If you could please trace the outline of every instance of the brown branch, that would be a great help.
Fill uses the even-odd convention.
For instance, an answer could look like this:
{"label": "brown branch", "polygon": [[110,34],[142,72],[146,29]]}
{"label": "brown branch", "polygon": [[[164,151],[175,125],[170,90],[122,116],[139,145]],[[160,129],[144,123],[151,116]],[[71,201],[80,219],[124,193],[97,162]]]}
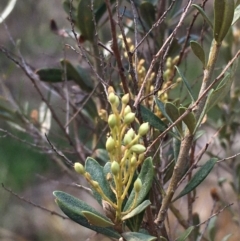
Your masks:
{"label": "brown branch", "polygon": [[[123,89],[125,93],[130,93],[126,77],[124,73],[124,68],[121,59],[121,55],[119,51],[117,38],[116,25],[115,21],[114,21],[110,5],[110,1],[109,0],[105,0],[109,17],[111,30],[112,40],[112,50],[116,59],[118,70],[120,76]],[[118,6],[116,3],[117,11],[119,11]]]}
{"label": "brown branch", "polygon": [[140,101],[141,96],[145,85],[150,76],[150,75],[152,72],[153,68],[155,65],[158,59],[163,53],[165,49],[175,36],[177,32],[178,28],[179,29],[183,22],[192,2],[192,0],[190,0],[187,5],[185,9],[185,10],[181,16],[179,22],[173,31],[165,41],[161,48],[160,49],[155,56],[154,56],[149,68],[144,79],[138,94],[136,98],[135,97],[134,107],[137,107]]}

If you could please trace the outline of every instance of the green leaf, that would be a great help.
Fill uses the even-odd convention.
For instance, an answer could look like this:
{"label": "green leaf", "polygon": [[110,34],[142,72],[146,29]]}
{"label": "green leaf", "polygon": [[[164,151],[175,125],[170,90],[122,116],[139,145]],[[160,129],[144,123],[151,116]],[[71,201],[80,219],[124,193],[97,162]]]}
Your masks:
{"label": "green leaf", "polygon": [[[105,2],[105,0],[95,0],[94,3],[94,12],[96,23],[98,23],[101,18],[106,12],[107,8]],[[113,3],[114,3],[115,0],[110,0],[111,5]]]}
{"label": "green leaf", "polygon": [[160,241],[169,241],[167,239],[161,236],[160,237]]}
{"label": "green leaf", "polygon": [[204,107],[202,112],[201,113],[201,114],[197,122],[196,127],[194,131],[194,133],[196,132],[198,127],[200,126],[205,115],[207,111],[209,101],[211,98],[212,94],[214,90],[212,89],[211,89],[208,94],[208,96]]}
{"label": "green leaf", "polygon": [[90,224],[95,226],[102,227],[108,227],[116,225],[109,219],[105,218],[104,218],[94,213],[87,211],[82,211],[83,216],[87,219]]}
{"label": "green leaf", "polygon": [[215,239],[216,233],[217,229],[216,231],[217,226],[216,228],[216,223],[217,217],[215,216],[212,218],[211,219],[208,226],[208,234],[210,241],[214,241]]}
{"label": "green leaf", "polygon": [[88,118],[90,118],[93,122],[95,121],[95,117],[99,116],[98,115],[98,113],[96,105],[92,98],[89,98],[87,102],[85,104],[82,110],[80,111],[84,114],[88,113],[87,114]]}
{"label": "green leaf", "polygon": [[137,232],[124,232],[126,233],[122,233],[122,237],[127,241],[153,241],[157,239],[158,238],[149,235]]}
{"label": "green leaf", "polygon": [[66,69],[66,71],[68,78],[72,79],[76,84],[78,84],[81,89],[86,91],[88,92],[92,91],[93,87],[93,86],[92,80],[87,70],[79,66],[78,65],[76,69],[69,60],[64,59],[60,61],[61,64],[63,69],[67,68]]}
{"label": "green leaf", "polygon": [[[112,200],[115,201],[115,196],[110,187],[105,177],[103,170],[103,168],[97,161],[90,157],[88,157],[85,164],[85,169],[87,173],[88,171],[93,180],[99,183],[99,185],[106,196]],[[93,187],[90,188],[92,189],[95,199],[100,203],[98,204],[102,205],[102,197],[97,193]]]}
{"label": "green leaf", "polygon": [[73,80],[76,84],[78,84],[81,89],[86,91],[88,92],[92,91],[93,87],[93,85],[92,80],[87,71],[79,66],[76,68],[67,60],[61,60],[61,63],[63,67],[63,69],[55,68],[43,68],[36,71],[36,73],[39,77],[41,81],[54,83],[63,82],[64,80],[64,70],[66,64],[66,75],[67,81]]}
{"label": "green leaf", "polygon": [[190,41],[190,45],[193,52],[196,56],[202,63],[205,68],[206,63],[205,60],[205,53],[202,47],[198,42],[194,41]]}
{"label": "green leaf", "polygon": [[[70,14],[70,1],[68,0],[64,0],[62,4],[63,6],[63,8],[68,15]],[[72,3],[71,12],[72,18],[75,23],[76,21],[76,9],[73,5]]]}
{"label": "green leaf", "polygon": [[180,237],[177,238],[176,241],[185,241],[189,236],[194,229],[196,227],[193,226],[191,226],[181,234]]}
{"label": "green leaf", "polygon": [[143,211],[150,205],[151,205],[151,202],[149,200],[145,200],[144,202],[139,205],[129,213],[121,218],[123,219],[121,220],[126,220],[135,216]]}
{"label": "green leaf", "polygon": [[[55,83],[59,82],[63,82],[63,71],[62,69],[52,68],[43,68],[38,70],[37,69],[36,73],[39,77],[41,81]],[[67,80],[70,80],[69,76],[67,76]]]}
{"label": "green leaf", "polygon": [[80,31],[83,38],[90,41],[91,42],[93,42],[95,33],[95,28],[93,20],[93,16],[91,8],[91,1],[87,0],[80,0],[77,9],[77,25]]}
{"label": "green leaf", "polygon": [[185,77],[181,72],[179,68],[176,66],[175,67],[177,71],[184,83],[186,87],[192,102],[195,102],[193,95],[193,93],[190,85]]}
{"label": "green leaf", "polygon": [[140,108],[141,115],[144,122],[148,122],[151,126],[161,131],[165,131],[167,127],[167,126],[163,121],[147,108],[145,106],[141,105]]}
{"label": "green leaf", "polygon": [[234,169],[234,176],[233,180],[234,180],[233,184],[234,190],[237,194],[238,195],[240,195],[240,164],[237,164]]}
{"label": "green leaf", "polygon": [[138,232],[142,224],[142,223],[144,216],[144,211],[142,211],[142,212],[131,218],[126,220],[126,224],[129,229],[133,232]]}
{"label": "green leaf", "polygon": [[156,103],[158,108],[161,112],[168,120],[169,121],[171,122],[172,121],[170,117],[168,115],[165,109],[165,106],[163,102],[161,102],[156,96],[154,97],[155,103]]}
{"label": "green leaf", "polygon": [[192,219],[193,221],[193,226],[195,226],[195,229],[193,230],[193,234],[192,234],[194,238],[194,240],[197,240],[199,235],[200,225],[199,227],[200,222],[200,218],[198,213],[193,213]]}
{"label": "green leaf", "polygon": [[208,111],[215,105],[223,99],[229,91],[233,82],[235,73],[238,67],[238,60],[236,60],[233,64],[232,69],[231,67],[230,73],[226,73],[225,77],[222,80],[216,88],[212,93],[207,105],[207,111]]}
{"label": "green leaf", "polygon": [[[142,187],[139,193],[137,198],[136,205],[137,206],[142,202],[148,193],[152,185],[152,183],[154,175],[154,170],[151,157],[149,157],[145,159],[142,165],[140,173],[138,177],[142,182]],[[135,191],[133,188],[132,191],[129,197],[125,206],[124,207],[123,211],[126,211],[130,209],[134,199],[135,195]]]}
{"label": "green leaf", "polygon": [[231,26],[233,20],[234,12],[235,5],[234,0],[215,0],[214,3],[214,37],[217,43],[221,43],[224,38],[229,30]]}
{"label": "green leaf", "polygon": [[149,28],[150,29],[155,22],[155,12],[156,14],[155,8],[150,2],[144,1],[140,4],[140,12],[143,19],[146,23]]}
{"label": "green leaf", "polygon": [[[170,118],[171,119],[171,123],[175,122],[179,117],[179,112],[177,108],[174,104],[170,102],[166,102],[165,105],[165,110],[167,114]],[[176,126],[181,135],[183,134],[182,125],[182,121],[181,121],[177,123]]]}
{"label": "green leaf", "polygon": [[[196,125],[196,120],[195,115],[191,112],[189,113],[188,114],[188,115],[183,118],[183,122],[185,123],[188,128],[191,134],[192,133],[193,135]],[[188,108],[182,107],[181,107],[177,110],[179,110],[179,115],[181,116],[187,109]]]}
{"label": "green leaf", "polygon": [[100,217],[104,218],[102,219],[108,219],[93,208],[81,200],[78,199],[66,193],[59,191],[54,191],[53,193],[56,198],[56,202],[63,212],[71,219],[77,223],[85,227],[107,236],[119,239],[121,237],[120,236],[113,228],[109,227],[105,228],[99,227],[89,224],[88,220],[85,217],[82,213],[84,211],[93,213]]}
{"label": "green leaf", "polygon": [[233,20],[231,25],[233,25],[239,20],[240,16],[240,5],[239,5],[235,8]]}
{"label": "green leaf", "polygon": [[188,183],[185,187],[180,193],[172,202],[176,201],[176,200],[185,195],[189,193],[195,189],[208,175],[213,168],[218,159],[216,158],[212,158],[206,162],[195,174],[193,177]]}
{"label": "green leaf", "polygon": [[196,132],[194,138],[193,142],[194,141],[196,141],[197,140],[207,132],[204,130],[200,130]]}
{"label": "green leaf", "polygon": [[197,9],[202,16],[212,29],[213,29],[213,25],[209,18],[208,17],[205,12],[200,6],[196,4],[192,4],[193,7]]}

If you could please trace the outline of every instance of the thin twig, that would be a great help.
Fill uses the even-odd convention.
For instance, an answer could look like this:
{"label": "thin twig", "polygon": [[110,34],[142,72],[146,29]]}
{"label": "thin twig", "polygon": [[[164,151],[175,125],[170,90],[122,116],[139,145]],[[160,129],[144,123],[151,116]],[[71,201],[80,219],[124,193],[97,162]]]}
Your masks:
{"label": "thin twig", "polygon": [[52,215],[54,215],[60,217],[65,220],[69,220],[73,221],[67,217],[60,214],[54,211],[52,211],[46,208],[34,203],[33,202],[22,197],[21,197],[17,194],[11,190],[5,187],[3,183],[2,184],[2,188],[8,192],[12,195],[25,202],[29,204],[42,210],[51,214]]}
{"label": "thin twig", "polygon": [[200,101],[204,98],[213,87],[213,86],[221,80],[226,72],[231,66],[234,62],[239,56],[240,55],[240,51],[239,50],[236,54],[229,62],[218,76],[198,98],[193,105],[192,105],[186,109],[186,111],[173,123],[163,132],[152,142],[150,146],[147,147],[146,153],[150,151],[153,145],[167,133],[177,124],[181,121],[191,112],[198,106]]}
{"label": "thin twig", "polygon": [[47,135],[46,133],[45,136],[49,144],[55,153],[66,161],[67,163],[68,164],[73,167],[74,166],[73,162],[68,159],[61,151],[57,150],[55,146],[52,144]]}
{"label": "thin twig", "polygon": [[[126,77],[124,73],[124,68],[122,63],[121,56],[118,46],[117,36],[116,25],[115,21],[114,21],[110,5],[110,1],[109,0],[105,0],[109,17],[110,25],[111,29],[112,43],[112,50],[114,53],[115,58],[117,63],[118,69],[123,89],[125,93],[130,93]],[[118,1],[116,1],[116,7],[118,12],[119,12],[118,5]]]}
{"label": "thin twig", "polygon": [[180,27],[182,25],[183,21],[185,18],[189,8],[192,2],[192,0],[190,0],[187,5],[179,21],[179,22],[173,31],[165,41],[160,49],[156,55],[154,56],[149,68],[146,74],[140,89],[138,94],[136,98],[135,99],[134,106],[137,107],[140,101],[141,96],[145,85],[152,72],[153,68],[155,65],[159,57],[161,56],[165,49],[175,36],[177,32],[177,31]]}

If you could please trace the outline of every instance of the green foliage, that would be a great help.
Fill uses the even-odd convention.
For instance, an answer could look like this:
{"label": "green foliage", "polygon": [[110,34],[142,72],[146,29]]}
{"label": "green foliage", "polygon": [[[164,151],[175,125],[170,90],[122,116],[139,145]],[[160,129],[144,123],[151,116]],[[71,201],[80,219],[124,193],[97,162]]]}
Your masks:
{"label": "green foliage", "polygon": [[194,229],[196,227],[193,226],[191,226],[181,234],[180,237],[177,238],[176,241],[183,241],[187,240],[187,239]]}
{"label": "green foliage", "polygon": [[[104,216],[98,212],[93,208],[84,202],[66,193],[58,191],[54,191],[54,195],[56,198],[56,202],[63,212],[70,218],[81,225],[100,233],[101,233],[114,238],[119,238],[120,236],[119,234],[115,232],[112,228],[106,227],[101,227],[106,225],[102,225],[104,224],[109,224],[111,227],[111,221],[107,219],[108,218]],[[96,226],[91,223],[92,221],[92,216],[95,215],[95,222],[101,222],[101,225]],[[86,212],[91,213],[93,214],[91,216],[86,215]],[[90,219],[86,219],[90,216]],[[84,214],[85,211],[85,215]]]}
{"label": "green foliage", "polygon": [[212,158],[209,160],[198,170],[190,181],[180,193],[173,201],[174,201],[187,194],[195,189],[208,175],[213,168],[218,159],[216,158]]}

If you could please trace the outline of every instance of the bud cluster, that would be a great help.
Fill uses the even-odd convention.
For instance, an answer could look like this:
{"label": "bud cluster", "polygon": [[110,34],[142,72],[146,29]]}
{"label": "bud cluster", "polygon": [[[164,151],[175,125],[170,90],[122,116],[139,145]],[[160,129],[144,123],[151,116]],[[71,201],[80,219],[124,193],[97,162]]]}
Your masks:
{"label": "bud cluster", "polygon": [[[123,200],[127,197],[129,189],[133,181],[133,178],[139,165],[143,162],[146,148],[143,144],[142,139],[149,131],[149,123],[144,123],[139,126],[137,132],[134,129],[138,122],[135,115],[130,106],[130,95],[128,94],[123,95],[120,99],[112,87],[108,87],[108,101],[111,107],[111,112],[109,115],[106,110],[100,110],[99,115],[101,119],[107,122],[109,127],[109,133],[106,142],[106,149],[108,153],[111,165],[110,171],[106,176],[106,180],[108,181],[109,185],[116,197],[116,203],[113,202],[105,196],[98,182],[94,181],[91,176],[80,163],[75,163],[74,167],[76,172],[84,176],[94,190],[100,194],[103,200],[109,202],[116,212],[115,216],[117,220],[121,220],[122,215],[123,217],[122,208]],[[134,183],[135,197],[135,201],[142,188],[142,182],[138,177]],[[132,203],[131,210],[135,207],[136,203]]]}
{"label": "bud cluster", "polygon": [[[115,93],[112,87],[109,87],[108,92],[108,100],[111,106],[112,113],[108,116],[107,122],[110,130],[108,137],[106,141],[106,149],[108,152],[111,164],[111,173],[108,174],[112,176],[110,179],[108,175],[109,183],[114,181],[114,185],[110,185],[116,195],[117,202],[117,206],[121,206],[124,199],[125,199],[133,179],[134,174],[139,165],[143,162],[144,158],[144,153],[146,149],[142,142],[142,137],[148,133],[149,129],[149,123],[144,123],[139,126],[137,132],[133,129],[137,124],[137,120],[135,114],[132,110],[130,104],[130,95],[128,94],[123,95],[120,99]],[[141,181],[139,178],[135,186],[134,184],[134,189],[136,189],[136,194],[137,196],[141,188]],[[119,207],[119,211],[121,214],[121,207]],[[104,113],[103,109],[100,113]]]}

